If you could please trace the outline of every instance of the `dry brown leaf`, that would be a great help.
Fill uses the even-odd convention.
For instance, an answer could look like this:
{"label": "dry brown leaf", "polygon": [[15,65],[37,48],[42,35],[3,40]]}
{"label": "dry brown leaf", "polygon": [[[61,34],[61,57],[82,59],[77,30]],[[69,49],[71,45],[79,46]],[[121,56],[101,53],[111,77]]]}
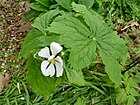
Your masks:
{"label": "dry brown leaf", "polygon": [[0,93],[4,88],[4,86],[5,88],[8,84],[10,77],[11,76],[7,75],[4,77],[1,73],[0,76]]}
{"label": "dry brown leaf", "polygon": [[129,21],[131,22],[127,22],[130,24],[126,24],[126,25],[122,30],[122,31],[127,29],[128,28],[136,26],[140,28],[140,24],[139,23],[134,21]]}
{"label": "dry brown leaf", "polygon": [[139,26],[138,22],[133,22],[129,25],[132,27],[135,26]]}

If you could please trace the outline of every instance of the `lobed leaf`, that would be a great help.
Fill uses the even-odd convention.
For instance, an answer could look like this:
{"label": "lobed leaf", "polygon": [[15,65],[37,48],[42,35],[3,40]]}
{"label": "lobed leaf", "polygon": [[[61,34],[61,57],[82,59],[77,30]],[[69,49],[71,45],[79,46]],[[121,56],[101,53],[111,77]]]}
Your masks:
{"label": "lobed leaf", "polygon": [[121,39],[119,37],[116,32],[113,32],[101,18],[97,15],[92,14],[87,10],[85,6],[72,3],[73,9],[77,12],[81,14],[83,16],[84,20],[90,28],[91,33],[93,33],[89,36],[94,39],[97,47],[101,54],[103,62],[105,65],[105,69],[110,78],[114,83],[119,84],[121,83],[121,70],[124,68],[118,63],[121,62],[122,64],[126,61],[127,49],[125,45],[125,42]]}
{"label": "lobed leaf", "polygon": [[88,38],[88,35],[90,35],[90,32],[87,27],[82,24],[79,20],[73,17],[68,17],[63,20],[58,22],[54,22],[50,25],[52,26],[48,28],[49,31],[55,33],[60,34],[62,35],[60,39],[61,39],[61,43],[65,45],[68,49],[69,47],[71,48],[70,52],[70,57],[69,61],[72,66],[73,67],[77,69],[82,69],[90,65],[95,58],[96,56],[95,50],[96,52],[96,47],[94,41],[92,39]]}
{"label": "lobed leaf", "polygon": [[55,16],[59,14],[59,10],[57,9],[53,10],[47,12],[40,16],[35,19],[33,25],[32,23],[32,27],[39,29],[43,34],[46,34],[46,29],[49,24],[53,19]]}
{"label": "lobed leaf", "polygon": [[84,5],[80,5],[73,3],[72,4],[73,9],[81,15],[87,25],[85,25],[83,21],[78,20],[77,18],[71,17],[66,17],[59,21],[55,22],[53,22],[47,30],[54,33],[59,34],[61,34],[61,43],[65,45],[67,48],[71,48],[70,51],[70,55],[69,62],[72,66],[73,68],[78,69],[82,69],[89,66],[95,59],[97,54],[96,55],[96,50],[98,50],[101,54],[103,63],[105,64],[105,69],[111,80],[118,85],[121,83],[121,71],[124,67],[119,63],[124,63],[126,59],[127,51],[127,49],[125,45],[125,42],[116,35],[118,34],[110,29],[107,25],[97,13],[94,14],[90,13]]}

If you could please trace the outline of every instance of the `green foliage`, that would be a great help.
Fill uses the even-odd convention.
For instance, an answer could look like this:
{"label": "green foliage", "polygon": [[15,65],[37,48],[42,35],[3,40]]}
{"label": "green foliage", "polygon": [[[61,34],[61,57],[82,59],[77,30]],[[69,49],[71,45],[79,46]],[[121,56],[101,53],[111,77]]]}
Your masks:
{"label": "green foliage", "polygon": [[127,97],[127,93],[126,93],[125,89],[120,89],[118,92],[116,99],[116,101],[118,104],[125,103],[127,102],[127,98],[125,97]]}
{"label": "green foliage", "polygon": [[84,77],[81,70],[70,69],[66,69],[66,72],[68,79],[69,82],[79,86],[84,86],[86,84],[86,80],[85,82]]}
{"label": "green foliage", "polygon": [[136,0],[126,0],[126,4],[129,5],[132,11],[131,12],[132,17],[135,18],[136,18],[140,19],[139,16],[140,18],[140,8],[139,4],[140,6],[140,1]]}
{"label": "green foliage", "polygon": [[117,36],[116,32],[114,32],[107,26],[103,20],[100,20],[100,16],[99,18],[98,15],[94,14],[93,15],[87,10],[85,6],[81,5],[78,5],[73,3],[72,5],[74,10],[77,12],[81,13],[82,17],[83,15],[84,20],[89,27],[89,29],[82,23],[77,19],[73,17],[69,18],[70,17],[67,17],[60,21],[56,22],[52,22],[51,27],[48,28],[49,32],[58,33],[56,34],[61,34],[61,43],[65,45],[68,49],[69,47],[71,48],[70,53],[69,63],[76,69],[82,69],[89,66],[95,59],[97,54],[97,50],[99,50],[101,54],[103,62],[105,65],[105,69],[109,76],[112,81],[117,84],[120,84],[121,80],[121,70],[123,69],[118,60],[123,61],[123,63],[126,59],[127,50],[125,46],[125,42]]}
{"label": "green foliage", "polygon": [[139,85],[137,83],[132,77],[128,77],[128,76],[126,73],[124,79],[124,84],[125,88],[120,88],[116,89],[117,91],[117,95],[116,100],[117,104],[123,104],[127,103],[127,105],[134,105],[134,103],[136,100],[136,98],[134,97],[140,96],[140,95],[136,90],[135,88]]}
{"label": "green foliage", "polygon": [[47,8],[39,3],[37,2],[35,3],[31,3],[30,6],[32,9],[39,11],[47,11]]}
{"label": "green foliage", "polygon": [[74,105],[86,105],[85,102],[85,98],[83,97],[79,97]]}
{"label": "green foliage", "polygon": [[49,7],[51,5],[51,1],[49,0],[36,0],[37,2],[47,7]]}
{"label": "green foliage", "polygon": [[32,86],[33,91],[43,96],[45,97],[43,98],[49,98],[49,96],[53,93],[55,89],[57,84],[59,83],[57,79],[62,79],[60,78],[55,78],[47,77],[46,79],[45,75],[44,77],[40,71],[40,67],[39,69],[40,65],[39,67],[40,63],[38,61],[31,56],[29,56],[28,59],[27,64],[27,68],[28,72],[26,78],[27,82]]}
{"label": "green foliage", "polygon": [[46,29],[51,21],[52,21],[55,16],[58,15],[59,11],[57,8],[56,10],[52,10],[47,12],[40,16],[35,19],[33,25],[32,23],[32,27],[34,27],[38,29],[44,34],[46,34]]}
{"label": "green foliage", "polygon": [[94,0],[78,0],[78,3],[81,4],[82,4],[88,7],[89,8],[91,8],[94,3]]}
{"label": "green foliage", "polygon": [[40,11],[33,10],[29,10],[24,16],[24,19],[27,20],[32,19],[30,18],[37,17],[40,13]]}
{"label": "green foliage", "polygon": [[[34,92],[47,98],[47,105],[83,105],[87,104],[106,105],[112,104],[133,105],[139,96],[139,92],[135,89],[138,87],[139,76],[137,72],[131,73],[132,72],[121,73],[127,69],[125,67],[128,54],[126,43],[113,29],[114,28],[112,16],[118,16],[120,15],[126,17],[123,13],[123,7],[129,5],[124,1],[118,0],[114,1],[110,0],[35,0],[31,5],[32,9],[38,11],[39,16],[35,18],[32,24],[32,28],[29,32],[27,36],[24,40],[22,47],[22,56],[27,59],[27,81],[31,86]],[[37,56],[38,51],[42,48],[50,45],[51,42],[57,42],[61,44],[63,48],[63,50],[60,55],[64,62],[64,71],[63,76],[58,78],[54,77],[46,77],[42,75],[40,68],[40,64],[42,59]],[[138,67],[134,70],[137,71]],[[118,8],[115,10],[112,8]]]}
{"label": "green foliage", "polygon": [[71,9],[71,0],[55,0],[56,2],[64,8],[68,10],[69,12]]}
{"label": "green foliage", "polygon": [[88,39],[88,35],[90,34],[90,31],[77,19],[73,17],[67,17],[67,18],[59,22],[54,22],[50,25],[52,26],[48,28],[49,32],[58,33],[56,34],[61,34],[61,43],[63,43],[67,48],[71,47],[70,59],[69,60],[70,64],[76,69],[82,69],[90,65],[93,60],[94,60],[96,56],[95,52],[96,48],[95,43],[91,41],[89,37]]}
{"label": "green foliage", "polygon": [[[32,53],[36,47],[37,49],[39,45],[40,47],[41,42],[42,43],[39,39],[40,38],[43,36],[44,37],[42,33],[35,29],[33,29],[31,30],[30,31],[27,36],[24,40],[24,44],[23,42],[21,53],[22,51],[22,56],[27,58],[28,56],[28,54],[29,56],[31,52]],[[37,46],[34,46],[35,45]]]}
{"label": "green foliage", "polygon": [[22,50],[21,48],[22,55],[25,59],[26,58],[31,54],[35,53],[39,48],[44,46],[51,45],[49,44],[53,41],[57,41],[56,42],[59,40],[59,36],[53,36],[55,35],[49,36],[47,36],[42,33],[39,31],[33,28],[34,29],[30,30],[27,36],[24,40],[24,43],[22,45]]}

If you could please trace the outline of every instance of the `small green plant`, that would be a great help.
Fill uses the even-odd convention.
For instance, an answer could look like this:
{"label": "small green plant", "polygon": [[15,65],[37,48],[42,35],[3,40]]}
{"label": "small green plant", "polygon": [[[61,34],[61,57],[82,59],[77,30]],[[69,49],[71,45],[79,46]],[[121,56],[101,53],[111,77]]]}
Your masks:
{"label": "small green plant", "polygon": [[26,80],[31,86],[34,92],[42,95],[48,104],[53,105],[51,104],[77,105],[94,104],[99,105],[103,104],[104,105],[112,104],[133,105],[139,96],[139,94],[136,89],[138,86],[136,79],[136,75],[130,72],[130,74],[125,68],[125,64],[127,60],[128,54],[128,49],[124,40],[120,38],[116,31],[109,27],[102,16],[92,9],[95,3],[96,3],[102,6],[103,2],[96,0],[96,2],[93,0],[47,0],[36,0],[36,2],[31,3],[31,8],[38,11],[42,11],[40,15],[36,18],[34,20],[32,24],[32,28],[24,40],[21,51],[22,51],[22,56],[27,59],[26,67],[27,73]]}

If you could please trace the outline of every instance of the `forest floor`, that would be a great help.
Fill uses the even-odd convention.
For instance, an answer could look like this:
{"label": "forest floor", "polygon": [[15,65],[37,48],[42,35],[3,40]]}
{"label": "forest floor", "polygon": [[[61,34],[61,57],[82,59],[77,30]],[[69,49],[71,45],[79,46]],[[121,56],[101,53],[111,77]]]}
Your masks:
{"label": "forest floor", "polygon": [[[7,1],[8,0],[3,0],[1,1],[0,10],[0,54],[0,101],[0,105],[4,105],[6,103],[11,105],[10,102],[11,102],[16,105],[17,104],[21,101],[24,101],[26,96],[26,98],[29,97],[26,84],[24,77],[25,77],[25,68],[24,66],[25,60],[23,60],[20,54],[21,44],[22,46],[23,39],[26,35],[28,31],[31,27],[31,22],[29,21],[24,20],[24,14],[30,9],[28,4],[30,3],[28,2],[20,2],[17,0],[16,2],[11,0]],[[29,101],[25,103],[28,103],[29,105]]]}

